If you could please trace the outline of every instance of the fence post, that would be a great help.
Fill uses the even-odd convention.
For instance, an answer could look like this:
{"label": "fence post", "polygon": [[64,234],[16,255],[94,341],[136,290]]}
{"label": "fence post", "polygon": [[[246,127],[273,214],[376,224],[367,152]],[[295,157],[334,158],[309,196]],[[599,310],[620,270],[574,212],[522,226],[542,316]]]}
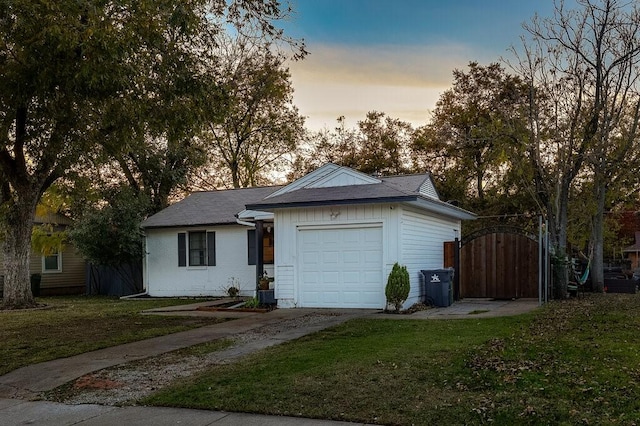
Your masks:
{"label": "fence post", "polygon": [[454,269],[455,273],[454,274],[454,300],[460,300],[460,241],[457,236],[454,241]]}

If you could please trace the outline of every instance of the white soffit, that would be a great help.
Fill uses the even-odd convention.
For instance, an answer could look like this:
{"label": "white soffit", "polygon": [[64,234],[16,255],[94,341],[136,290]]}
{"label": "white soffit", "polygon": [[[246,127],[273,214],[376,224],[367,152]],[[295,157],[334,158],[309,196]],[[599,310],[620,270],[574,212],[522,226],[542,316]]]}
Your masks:
{"label": "white soffit", "polygon": [[252,210],[246,210],[246,209],[238,213],[237,218],[241,220],[273,220],[274,216],[273,212],[268,212]]}

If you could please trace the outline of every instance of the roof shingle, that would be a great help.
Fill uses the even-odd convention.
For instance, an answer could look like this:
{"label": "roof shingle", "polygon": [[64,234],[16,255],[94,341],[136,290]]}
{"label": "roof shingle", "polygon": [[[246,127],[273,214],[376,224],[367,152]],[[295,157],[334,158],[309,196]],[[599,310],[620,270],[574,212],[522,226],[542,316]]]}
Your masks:
{"label": "roof shingle", "polygon": [[281,187],[277,186],[272,187],[260,187],[213,191],[195,192],[179,202],[168,207],[143,221],[141,225],[142,228],[157,228],[181,226],[198,226],[213,225],[236,224],[235,215],[244,209],[247,203],[256,203]]}

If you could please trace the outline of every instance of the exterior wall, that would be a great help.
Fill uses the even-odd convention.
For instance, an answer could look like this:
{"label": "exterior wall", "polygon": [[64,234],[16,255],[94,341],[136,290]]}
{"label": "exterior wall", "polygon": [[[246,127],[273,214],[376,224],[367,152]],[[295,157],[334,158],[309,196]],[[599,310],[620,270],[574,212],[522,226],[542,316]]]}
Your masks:
{"label": "exterior wall", "polygon": [[[70,244],[66,244],[62,254],[62,271],[51,271],[43,272],[43,258],[41,254],[32,251],[30,258],[30,274],[42,274],[41,285],[41,295],[80,294],[85,293],[86,289],[86,262],[77,251],[74,246]],[[4,269],[3,254],[0,250],[0,275],[4,275]]]}
{"label": "exterior wall", "polygon": [[297,265],[298,261],[297,235],[299,227],[310,227],[329,228],[337,226],[365,224],[382,224],[383,237],[383,274],[384,280],[380,284],[383,292],[386,279],[393,265],[399,258],[398,219],[398,206],[390,204],[372,204],[370,205],[345,205],[341,206],[277,210],[274,217],[275,239],[275,296],[278,300],[278,306],[285,308],[296,307],[298,302],[298,291],[296,284],[298,277]]}
{"label": "exterior wall", "polygon": [[[248,265],[247,227],[231,225],[230,226],[187,228],[153,229],[146,230],[146,256],[144,262],[144,287],[151,296],[163,297],[186,296],[192,297],[207,296],[225,296],[231,280],[236,278],[243,296],[254,296],[256,285],[256,265]],[[216,245],[216,266],[178,267],[178,233],[191,231],[215,231]],[[268,264],[265,268],[269,275],[273,276],[273,270]]]}
{"label": "exterior wall", "polygon": [[400,231],[399,235],[401,250],[400,263],[406,266],[410,275],[411,287],[409,297],[402,308],[406,308],[422,300],[422,291],[420,287],[419,274],[420,270],[429,269],[442,269],[444,264],[444,255],[443,242],[452,241],[461,233],[461,225],[460,221],[430,214],[421,211],[403,207],[400,214]]}
{"label": "exterior wall", "polygon": [[43,261],[42,255],[33,253],[31,259],[31,271],[39,270],[42,274],[41,286],[41,294],[45,295],[74,293],[78,294],[85,293],[86,289],[86,262],[72,245],[66,245],[62,253],[62,268],[61,272],[51,271],[44,272],[42,263]]}

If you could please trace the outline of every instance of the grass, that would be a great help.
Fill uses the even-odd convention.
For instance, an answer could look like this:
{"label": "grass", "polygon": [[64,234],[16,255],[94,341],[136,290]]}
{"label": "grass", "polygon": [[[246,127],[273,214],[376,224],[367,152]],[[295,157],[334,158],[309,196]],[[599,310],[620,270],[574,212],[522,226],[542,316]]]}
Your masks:
{"label": "grass", "polygon": [[636,424],[640,416],[640,295],[601,295],[552,304],[531,314],[515,317],[454,320],[356,320],[259,353],[239,363],[217,367],[200,376],[160,392],[143,402],[150,404],[309,417],[371,423],[428,425],[433,424]]}
{"label": "grass", "polygon": [[145,300],[123,300],[106,297],[50,297],[37,300],[47,305],[49,309],[0,311],[0,375],[23,366],[144,339],[177,332],[221,321],[221,319],[197,317],[174,317],[139,314],[142,310],[179,304],[193,303],[193,300],[179,299]]}

